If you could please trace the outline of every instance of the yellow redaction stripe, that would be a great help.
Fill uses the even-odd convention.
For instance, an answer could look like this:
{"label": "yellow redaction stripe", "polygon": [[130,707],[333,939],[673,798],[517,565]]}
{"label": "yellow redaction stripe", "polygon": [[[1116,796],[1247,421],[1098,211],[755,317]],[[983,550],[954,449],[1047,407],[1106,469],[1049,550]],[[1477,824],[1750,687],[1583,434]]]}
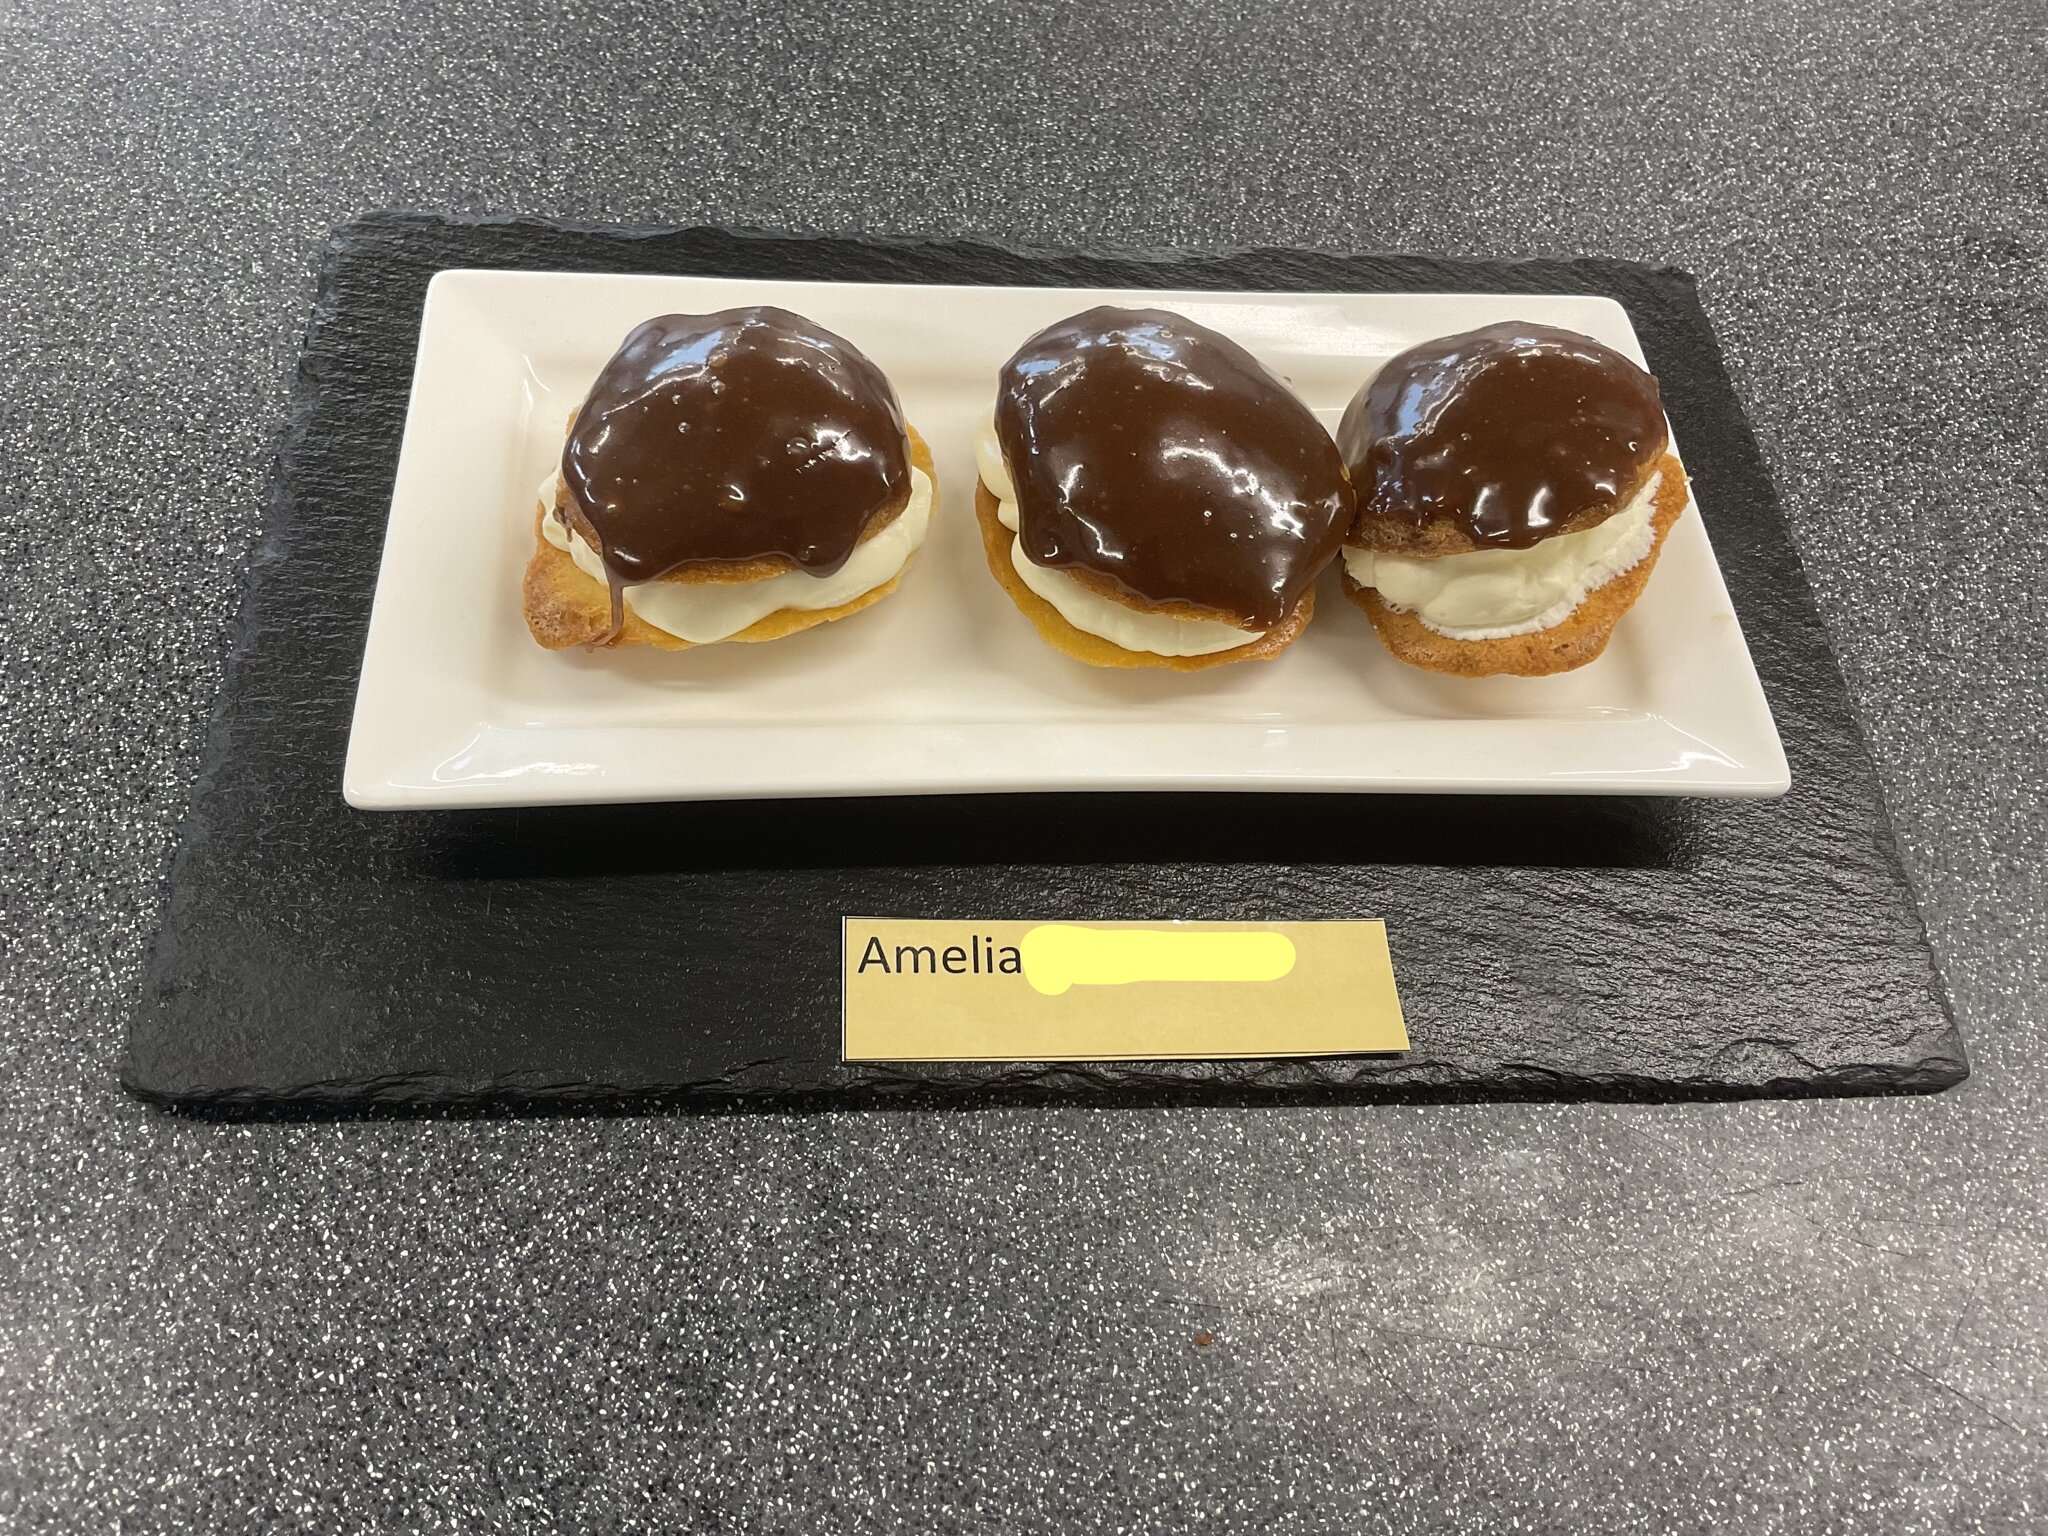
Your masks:
{"label": "yellow redaction stripe", "polygon": [[1226,932],[1136,928],[1102,929],[1049,923],[1029,930],[1019,944],[1026,981],[1041,995],[1060,996],[1074,986],[1124,985],[1141,982],[1270,982],[1286,977],[1294,967],[1297,952],[1291,939],[1279,932]]}

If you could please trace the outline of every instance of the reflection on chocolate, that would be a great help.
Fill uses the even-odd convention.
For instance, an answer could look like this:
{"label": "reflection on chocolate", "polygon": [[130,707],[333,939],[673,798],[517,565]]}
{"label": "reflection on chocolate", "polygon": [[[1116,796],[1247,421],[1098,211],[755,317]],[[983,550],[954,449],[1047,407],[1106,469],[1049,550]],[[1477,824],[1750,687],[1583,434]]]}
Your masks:
{"label": "reflection on chocolate", "polygon": [[901,511],[910,492],[908,440],[901,411],[887,378],[849,342],[787,310],[756,306],[704,315],[662,315],[635,328],[600,374],[577,417],[562,456],[562,476],[573,506],[616,584],[647,582],[683,566],[780,557],[813,574],[829,575],[843,565],[876,515]]}
{"label": "reflection on chocolate", "polygon": [[997,436],[1017,494],[1023,551],[1037,565],[1087,572],[1148,605],[1182,602],[1250,627],[1272,629],[1290,612],[1337,550],[1355,505],[1335,446],[1301,401],[1236,343],[1175,313],[1102,307],[1051,326],[1028,340],[1001,371],[995,414]]}
{"label": "reflection on chocolate", "polygon": [[1336,438],[1358,490],[1361,517],[1422,527],[1444,519],[1482,546],[1526,548],[1590,512],[1619,510],[1666,451],[1668,435],[1657,380],[1622,355],[1581,334],[1543,325],[1510,321],[1424,343],[1394,357],[1350,403]]}

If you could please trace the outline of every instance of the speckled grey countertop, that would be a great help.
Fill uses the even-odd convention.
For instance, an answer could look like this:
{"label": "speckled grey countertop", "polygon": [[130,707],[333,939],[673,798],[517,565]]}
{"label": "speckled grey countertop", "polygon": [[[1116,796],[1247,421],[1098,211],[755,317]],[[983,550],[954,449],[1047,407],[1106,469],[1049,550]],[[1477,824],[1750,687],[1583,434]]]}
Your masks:
{"label": "speckled grey countertop", "polygon": [[[891,5],[112,5],[0,2],[0,441],[7,466],[0,705],[0,1527],[28,1531],[533,1530],[2022,1531],[2048,1522],[2048,1104],[2044,1104],[2044,599],[2048,576],[2043,17],[2038,5],[1419,1],[1383,6]],[[1976,1065],[1973,1081],[1939,1099],[1691,1106],[932,1113],[242,1126],[166,1118],[114,1086],[123,1017],[153,926],[326,228],[382,205],[1078,243],[1284,244],[1642,257],[1697,271],[1845,661]]]}

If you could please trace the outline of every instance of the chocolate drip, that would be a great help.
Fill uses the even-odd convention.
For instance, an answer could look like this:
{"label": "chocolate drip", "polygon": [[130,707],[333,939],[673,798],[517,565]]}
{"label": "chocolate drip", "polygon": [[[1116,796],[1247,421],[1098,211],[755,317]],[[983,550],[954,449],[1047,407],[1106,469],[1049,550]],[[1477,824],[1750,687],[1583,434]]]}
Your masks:
{"label": "chocolate drip", "polygon": [[1001,371],[995,416],[997,436],[1017,494],[1023,552],[1038,565],[1087,572],[1148,605],[1182,602],[1252,628],[1272,629],[1284,619],[1335,553],[1353,513],[1353,497],[1331,438],[1296,396],[1236,343],[1175,313],[1102,307],[1050,326],[1027,341]]}
{"label": "chocolate drip", "polygon": [[653,318],[633,331],[600,374],[574,423],[562,457],[563,482],[617,585],[646,582],[685,566],[780,557],[815,575],[840,569],[877,515],[901,511],[910,492],[908,441],[902,414],[887,378],[852,344],[795,314],[770,306]]}
{"label": "chocolate drip", "polygon": [[608,644],[617,639],[624,628],[625,614],[623,595],[623,584],[607,565],[608,628],[601,643]]}
{"label": "chocolate drip", "polygon": [[1443,519],[1483,546],[1525,548],[1600,510],[1617,511],[1666,451],[1668,436],[1657,380],[1617,352],[1581,334],[1533,323],[1506,322],[1424,343],[1396,356],[1351,400],[1336,437],[1358,491],[1361,517],[1422,527]]}

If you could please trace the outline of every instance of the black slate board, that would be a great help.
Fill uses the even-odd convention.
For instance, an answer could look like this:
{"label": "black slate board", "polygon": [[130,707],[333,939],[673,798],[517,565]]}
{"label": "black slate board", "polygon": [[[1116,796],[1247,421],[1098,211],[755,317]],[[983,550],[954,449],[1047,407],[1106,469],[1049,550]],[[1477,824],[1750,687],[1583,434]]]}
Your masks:
{"label": "black slate board", "polygon": [[[706,229],[632,231],[379,213],[330,237],[281,460],[122,1076],[138,1095],[221,1112],[290,1104],[337,1111],[388,1106],[1054,1096],[1111,1100],[1329,1095],[1379,1099],[1578,1097],[1668,1098],[1937,1090],[1967,1073],[1845,690],[1756,448],[1687,275],[1608,261],[1495,262],[1287,251],[1082,253],[919,242],[800,238]],[[1782,802],[1289,796],[1013,796],[375,815],[344,806],[339,775],[427,280],[453,266],[949,283],[1610,294],[1627,306],[1656,373],[1792,763],[1794,790]],[[843,914],[1136,918],[1385,917],[1414,1043],[1405,1056],[1182,1064],[847,1066],[837,1060],[838,920]]]}

